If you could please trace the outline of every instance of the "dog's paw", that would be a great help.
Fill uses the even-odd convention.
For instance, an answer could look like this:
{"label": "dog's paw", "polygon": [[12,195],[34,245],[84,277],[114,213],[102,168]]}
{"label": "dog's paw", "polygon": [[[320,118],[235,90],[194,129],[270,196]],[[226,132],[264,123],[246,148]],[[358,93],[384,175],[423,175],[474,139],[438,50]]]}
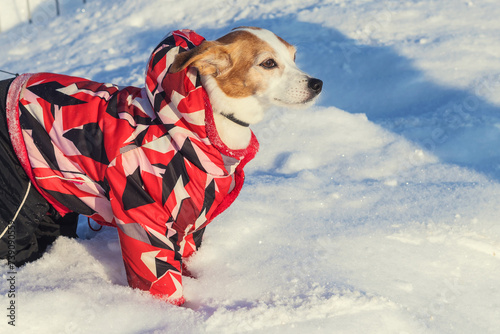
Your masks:
{"label": "dog's paw", "polygon": [[182,263],[182,276],[188,277],[190,278],[197,279],[197,277],[189,270],[185,264],[186,263]]}

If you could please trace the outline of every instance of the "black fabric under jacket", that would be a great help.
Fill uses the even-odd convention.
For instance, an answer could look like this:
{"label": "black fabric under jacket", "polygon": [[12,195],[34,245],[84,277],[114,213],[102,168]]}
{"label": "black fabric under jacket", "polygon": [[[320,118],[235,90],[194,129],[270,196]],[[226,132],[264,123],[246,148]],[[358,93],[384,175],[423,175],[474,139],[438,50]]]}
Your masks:
{"label": "black fabric under jacket", "polygon": [[33,186],[30,190],[27,198],[13,225],[8,227],[20,206],[28,188],[29,179],[19,162],[13,150],[7,128],[6,119],[6,101],[7,91],[13,79],[0,81],[0,234],[6,231],[0,240],[0,259],[7,259],[9,265],[18,266],[41,257],[47,246],[53,242],[59,235],[64,234],[74,236],[76,230],[77,216],[73,215],[62,218],[57,212],[38,192]]}

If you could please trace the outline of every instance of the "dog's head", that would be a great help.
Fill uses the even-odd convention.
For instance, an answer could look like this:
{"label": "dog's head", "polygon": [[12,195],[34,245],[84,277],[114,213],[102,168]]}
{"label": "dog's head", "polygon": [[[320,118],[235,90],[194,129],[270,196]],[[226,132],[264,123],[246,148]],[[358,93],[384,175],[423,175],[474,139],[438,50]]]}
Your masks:
{"label": "dog's head", "polygon": [[195,48],[177,55],[170,69],[174,73],[180,71],[189,66],[196,67],[201,75],[203,85],[207,91],[215,112],[230,114],[249,124],[256,123],[262,119],[264,110],[271,105],[290,106],[297,106],[308,105],[318,96],[322,89],[322,81],[311,77],[300,70],[295,63],[296,48],[268,30],[251,27],[241,27],[235,29],[228,34],[214,41],[205,41]]}

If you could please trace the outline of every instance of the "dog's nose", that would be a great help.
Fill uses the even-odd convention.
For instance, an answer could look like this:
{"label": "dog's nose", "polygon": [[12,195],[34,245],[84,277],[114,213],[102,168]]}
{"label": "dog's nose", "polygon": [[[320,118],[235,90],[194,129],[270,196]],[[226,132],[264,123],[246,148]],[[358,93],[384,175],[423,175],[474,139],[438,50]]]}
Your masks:
{"label": "dog's nose", "polygon": [[311,78],[308,82],[308,88],[309,88],[317,94],[318,94],[321,92],[323,83],[321,80],[315,78]]}

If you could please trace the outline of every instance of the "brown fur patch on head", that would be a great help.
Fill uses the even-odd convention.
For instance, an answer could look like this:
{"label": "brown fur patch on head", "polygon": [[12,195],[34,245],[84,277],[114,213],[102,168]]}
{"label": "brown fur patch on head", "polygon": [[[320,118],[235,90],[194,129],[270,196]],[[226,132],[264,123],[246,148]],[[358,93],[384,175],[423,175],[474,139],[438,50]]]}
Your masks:
{"label": "brown fur patch on head", "polygon": [[232,65],[230,57],[225,47],[216,41],[204,41],[199,46],[187,51],[179,53],[175,58],[168,72],[174,73],[178,72],[189,66],[193,66],[197,68],[201,75],[217,75],[225,71]]}
{"label": "brown fur patch on head", "polygon": [[[286,46],[292,56],[293,59],[295,59],[296,50],[295,46],[292,45],[279,36],[278,36],[274,34],[278,39],[281,42]],[[250,26],[241,26],[231,29],[234,30],[245,29],[252,30],[262,30],[262,28]]]}
{"label": "brown fur patch on head", "polygon": [[274,50],[270,45],[253,34],[247,31],[241,30],[236,30],[216,40],[226,46],[231,58],[233,66],[227,71],[216,78],[218,84],[222,91],[232,97],[245,97],[253,95],[257,92],[266,88],[266,83],[262,76],[254,67],[260,54],[266,52],[273,54]]}
{"label": "brown fur patch on head", "polygon": [[[267,81],[256,67],[258,61],[262,61],[265,59],[259,59],[259,55],[266,53],[273,58],[277,57],[276,50],[267,42],[258,37],[253,33],[240,29],[261,30],[260,28],[252,27],[237,27],[231,32],[215,41],[205,41],[198,46],[188,51],[180,53],[176,56],[174,61],[169,71],[173,73],[178,72],[189,66],[195,66],[201,75],[210,75],[214,77],[220,89],[228,96],[238,98],[250,96],[267,89]],[[286,46],[293,60],[296,51],[294,47],[276,35],[276,37]],[[275,73],[280,73],[284,70],[278,66]]]}

